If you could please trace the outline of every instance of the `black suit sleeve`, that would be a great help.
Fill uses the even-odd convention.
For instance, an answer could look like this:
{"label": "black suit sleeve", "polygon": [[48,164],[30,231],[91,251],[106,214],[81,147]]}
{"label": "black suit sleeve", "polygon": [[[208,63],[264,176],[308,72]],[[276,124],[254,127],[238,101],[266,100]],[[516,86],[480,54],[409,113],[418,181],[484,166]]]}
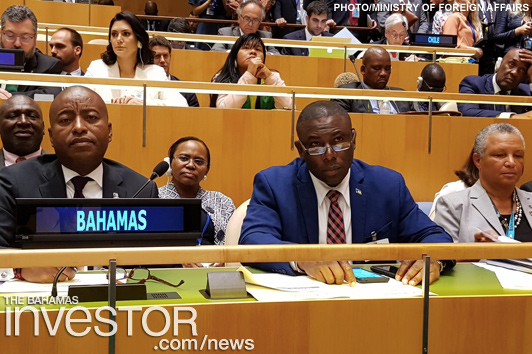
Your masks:
{"label": "black suit sleeve", "polygon": [[14,237],[15,231],[15,210],[16,186],[8,168],[3,168],[0,173],[0,194],[3,198],[0,198],[0,248],[15,247]]}

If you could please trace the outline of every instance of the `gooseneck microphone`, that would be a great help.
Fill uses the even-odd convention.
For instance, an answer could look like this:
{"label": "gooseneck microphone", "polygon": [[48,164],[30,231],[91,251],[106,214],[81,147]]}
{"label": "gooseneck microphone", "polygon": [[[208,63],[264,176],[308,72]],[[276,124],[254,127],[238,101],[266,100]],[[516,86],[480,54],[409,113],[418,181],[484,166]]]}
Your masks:
{"label": "gooseneck microphone", "polygon": [[144,184],[132,197],[132,198],[136,198],[145,188],[150,182],[166,173],[167,169],[168,170],[169,166],[168,162],[164,161],[161,161],[153,170],[153,172],[151,176]]}
{"label": "gooseneck microphone", "polygon": [[[367,88],[360,75],[357,67],[355,63],[356,56],[355,58],[356,53],[351,55],[350,54],[349,58],[353,65],[357,76],[362,88],[363,89],[367,89]],[[366,103],[365,108],[367,113],[373,113],[373,109],[370,107],[370,103],[369,100],[365,100]]]}

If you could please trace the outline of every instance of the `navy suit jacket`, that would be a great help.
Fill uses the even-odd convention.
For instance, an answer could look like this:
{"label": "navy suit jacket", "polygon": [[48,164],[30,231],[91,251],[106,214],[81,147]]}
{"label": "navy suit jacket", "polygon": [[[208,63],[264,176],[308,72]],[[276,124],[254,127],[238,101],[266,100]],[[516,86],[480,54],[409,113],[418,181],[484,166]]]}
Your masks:
{"label": "navy suit jacket", "polygon": [[[187,101],[189,107],[200,107],[197,97],[195,93],[181,93],[181,95],[183,95]],[[180,81],[180,79],[173,75],[170,75],[170,79],[174,81]]]}
{"label": "navy suit jacket", "polygon": [[[307,48],[282,47],[281,52],[282,55],[288,55],[309,56],[309,49]],[[296,40],[301,40],[306,41],[305,28],[297,31],[292,32],[284,36],[283,39]],[[328,37],[334,36],[328,32],[323,32],[321,36]]]}
{"label": "navy suit jacket", "polygon": [[[61,166],[55,154],[46,154],[19,163],[0,170],[0,219],[0,247],[17,247],[14,241],[15,225],[15,198],[66,198],[66,187]],[[131,198],[138,189],[146,182],[147,178],[121,164],[111,160],[103,159],[103,198],[113,198],[115,193],[121,198]],[[158,193],[157,187],[153,181],[140,193],[139,198],[158,198]]]}
{"label": "navy suit jacket", "polygon": [[[463,79],[459,86],[459,92],[469,94],[485,94],[492,95],[494,94],[494,90],[492,78],[494,74],[488,74],[490,75],[478,76],[468,76]],[[495,117],[502,113],[507,111],[505,105],[493,104],[459,103],[458,103],[458,109],[464,116],[479,117]],[[518,87],[511,91],[510,95],[519,96],[530,96],[531,94],[529,86],[525,84],[519,84]],[[517,106],[513,105],[508,107],[512,110],[511,111],[519,114],[528,111],[529,108],[522,106]]]}
{"label": "navy suit jacket", "polygon": [[[352,243],[366,243],[372,241],[374,234],[377,240],[388,238],[391,243],[428,242],[426,243],[452,242],[451,237],[440,227],[435,224],[418,207],[405,184],[403,177],[397,172],[378,166],[372,166],[355,159],[351,166],[351,174],[349,184],[352,219]],[[318,227],[318,209],[315,189],[306,164],[302,159],[298,158],[286,166],[272,167],[260,172],[255,176],[253,193],[242,228],[240,244],[319,244]],[[254,265],[268,271],[295,275],[289,264],[285,263],[263,263]]]}

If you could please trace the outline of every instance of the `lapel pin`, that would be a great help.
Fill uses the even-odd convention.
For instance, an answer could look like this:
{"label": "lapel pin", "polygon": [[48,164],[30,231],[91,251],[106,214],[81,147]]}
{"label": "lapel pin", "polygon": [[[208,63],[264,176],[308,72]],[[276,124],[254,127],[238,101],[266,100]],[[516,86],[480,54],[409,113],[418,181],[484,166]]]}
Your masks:
{"label": "lapel pin", "polygon": [[361,189],[360,191],[357,187],[355,190],[356,195],[357,194],[362,195]]}

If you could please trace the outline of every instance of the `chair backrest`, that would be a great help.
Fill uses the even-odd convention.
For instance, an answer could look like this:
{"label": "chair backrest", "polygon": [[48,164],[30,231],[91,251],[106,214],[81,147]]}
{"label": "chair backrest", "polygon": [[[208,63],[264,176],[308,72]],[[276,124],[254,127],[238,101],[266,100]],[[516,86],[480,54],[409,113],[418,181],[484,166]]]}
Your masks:
{"label": "chair backrest", "polygon": [[[242,224],[247,212],[247,208],[250,201],[249,199],[241,204],[235,211],[231,217],[228,223],[226,231],[225,245],[238,245],[239,240],[241,232]],[[226,266],[240,266],[240,263],[227,263]]]}
{"label": "chair backrest", "polygon": [[457,103],[455,102],[446,102],[441,106],[440,111],[458,111]]}

